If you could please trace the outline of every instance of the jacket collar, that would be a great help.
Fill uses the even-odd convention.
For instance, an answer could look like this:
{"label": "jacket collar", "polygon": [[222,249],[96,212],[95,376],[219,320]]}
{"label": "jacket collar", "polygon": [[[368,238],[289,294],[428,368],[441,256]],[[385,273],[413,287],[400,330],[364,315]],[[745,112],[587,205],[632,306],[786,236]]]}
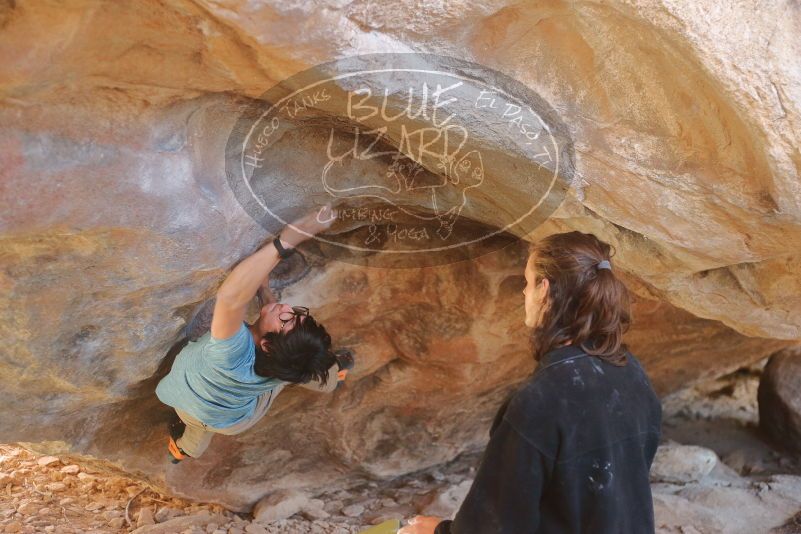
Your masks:
{"label": "jacket collar", "polygon": [[548,351],[540,360],[538,368],[543,368],[574,357],[586,354],[579,346],[567,345],[569,346],[559,347]]}

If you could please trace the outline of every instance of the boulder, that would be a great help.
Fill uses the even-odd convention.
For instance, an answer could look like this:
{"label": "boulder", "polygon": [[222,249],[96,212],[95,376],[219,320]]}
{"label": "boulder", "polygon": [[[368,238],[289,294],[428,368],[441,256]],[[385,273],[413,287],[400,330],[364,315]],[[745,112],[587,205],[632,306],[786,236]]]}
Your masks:
{"label": "boulder", "polygon": [[759,424],[761,428],[780,448],[801,454],[801,349],[794,348],[781,351],[771,356],[761,375],[758,392]]}
{"label": "boulder", "polygon": [[458,484],[442,489],[444,490],[436,491],[428,497],[427,502],[423,504],[420,510],[421,515],[445,518],[452,518],[459,508],[467,495],[472,484],[472,480],[466,480]]}
{"label": "boulder", "polygon": [[139,527],[155,524],[155,520],[153,510],[151,506],[145,506],[139,510],[136,516],[136,526]]}
{"label": "boulder", "polygon": [[153,516],[155,522],[160,523],[166,522],[176,517],[184,515],[185,513],[183,510],[169,506],[165,506],[160,508]]}
{"label": "boulder", "polygon": [[270,494],[260,500],[254,507],[252,513],[255,521],[265,523],[288,518],[293,515],[302,511],[308,507],[316,510],[318,508],[311,505],[309,496],[303,492],[294,490],[282,490]]}
{"label": "boulder", "polygon": [[346,506],[342,508],[341,513],[345,516],[355,518],[361,517],[365,511],[365,507],[361,504],[357,503]]}
{"label": "boulder", "polygon": [[141,526],[132,531],[134,534],[174,534],[193,527],[204,527],[208,524],[214,522],[218,524],[225,519],[221,516],[211,514],[206,511],[201,513],[173,518],[161,523]]}
{"label": "boulder", "polygon": [[714,469],[718,462],[718,457],[714,451],[698,446],[683,445],[674,443],[669,443],[658,447],[650,472],[651,482],[661,482],[677,484],[685,484],[700,481]]}
{"label": "boulder", "polygon": [[257,523],[251,523],[245,527],[245,534],[269,534],[269,532],[262,526]]}
{"label": "boulder", "polygon": [[[665,532],[715,534],[749,534],[766,532],[786,534],[795,533],[791,518],[798,512],[798,504],[801,500],[801,477],[792,475],[780,475],[753,477],[743,477],[719,463],[708,475],[697,481],[680,485],[670,484],[652,484],[654,505],[656,532]],[[776,528],[784,524],[786,528]]]}

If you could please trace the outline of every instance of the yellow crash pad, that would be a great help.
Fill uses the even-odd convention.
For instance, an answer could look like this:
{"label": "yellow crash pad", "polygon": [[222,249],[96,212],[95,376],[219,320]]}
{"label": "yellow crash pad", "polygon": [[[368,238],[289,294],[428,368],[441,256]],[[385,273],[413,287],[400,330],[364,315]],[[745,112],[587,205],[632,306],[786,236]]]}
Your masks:
{"label": "yellow crash pad", "polygon": [[400,520],[395,519],[387,521],[363,531],[359,534],[396,534],[400,527]]}

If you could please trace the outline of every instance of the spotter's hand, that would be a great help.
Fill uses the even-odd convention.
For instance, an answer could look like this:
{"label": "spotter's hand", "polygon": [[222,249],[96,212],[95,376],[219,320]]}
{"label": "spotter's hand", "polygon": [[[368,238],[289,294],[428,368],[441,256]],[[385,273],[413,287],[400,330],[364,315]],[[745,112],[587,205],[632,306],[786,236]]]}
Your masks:
{"label": "spotter's hand", "polygon": [[408,525],[402,528],[398,532],[398,534],[434,534],[436,528],[442,519],[436,517],[424,516],[417,516],[409,520]]}

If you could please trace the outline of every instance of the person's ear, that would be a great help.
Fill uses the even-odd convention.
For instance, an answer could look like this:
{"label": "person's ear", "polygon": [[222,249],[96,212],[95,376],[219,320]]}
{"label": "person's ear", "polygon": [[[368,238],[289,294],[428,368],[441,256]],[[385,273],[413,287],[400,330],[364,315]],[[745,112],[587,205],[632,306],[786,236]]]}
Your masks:
{"label": "person's ear", "polygon": [[262,351],[267,352],[268,350],[269,344],[267,340],[263,338],[260,341],[260,346],[262,350]]}
{"label": "person's ear", "polygon": [[550,281],[544,277],[543,278],[538,289],[539,293],[538,297],[540,302],[544,302],[549,290]]}

